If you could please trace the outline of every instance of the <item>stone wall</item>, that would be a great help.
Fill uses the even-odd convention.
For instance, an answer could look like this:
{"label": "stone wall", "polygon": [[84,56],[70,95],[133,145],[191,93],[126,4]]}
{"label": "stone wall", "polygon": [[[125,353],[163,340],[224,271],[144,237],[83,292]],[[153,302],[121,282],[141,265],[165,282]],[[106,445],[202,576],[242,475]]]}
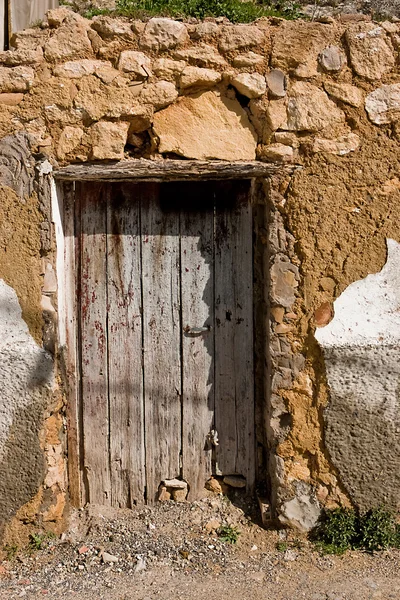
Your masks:
{"label": "stone wall", "polygon": [[[28,154],[53,165],[141,157],[159,160],[165,157],[234,160],[258,160],[300,165],[292,177],[282,175],[265,182],[268,218],[264,233],[258,224],[258,236],[268,253],[270,306],[268,367],[271,377],[265,388],[269,473],[274,510],[282,522],[307,529],[315,522],[321,506],[391,504],[400,487],[396,479],[392,498],[378,493],[400,462],[400,453],[394,445],[384,453],[384,439],[392,424],[382,415],[385,396],[380,390],[392,375],[381,355],[388,348],[373,336],[368,343],[376,349],[367,357],[375,366],[376,377],[371,379],[371,396],[379,391],[379,400],[373,405],[362,397],[357,400],[359,427],[351,433],[358,438],[352,453],[346,454],[345,408],[350,395],[336,393],[337,369],[354,378],[360,367],[349,359],[344,368],[331,366],[336,356],[331,343],[324,357],[314,331],[335,322],[333,303],[351,284],[381,270],[387,259],[386,238],[399,241],[399,159],[400,75],[398,71],[400,28],[393,22],[374,23],[356,15],[341,21],[311,22],[264,19],[250,25],[233,25],[222,19],[186,23],[154,18],[146,23],[101,17],[87,20],[65,8],[49,12],[43,26],[14,35],[12,50],[1,53],[0,82],[0,136],[9,136],[6,146],[23,136],[29,146]],[[21,203],[18,186],[24,176],[0,164],[11,222],[24,230],[14,247],[21,265],[19,284],[8,260],[0,260],[0,275],[7,287],[2,288],[14,315],[18,314],[14,289],[31,336],[28,346],[37,353],[32,341],[50,340],[56,307],[51,218],[32,184]],[[58,444],[41,440],[43,454],[55,462],[54,479],[41,486],[46,468],[35,469],[37,493],[50,488],[53,507],[62,507],[64,488],[61,464],[62,405],[49,409],[47,382],[40,397],[45,399],[41,419],[54,417],[51,439]],[[358,474],[366,448],[374,448],[364,474]],[[46,328],[40,310],[40,284],[44,287]],[[23,228],[27,204],[31,207],[30,232]],[[379,413],[380,438],[378,443],[371,424]],[[398,394],[391,393],[392,410],[384,414],[392,415],[397,410]],[[29,335],[19,317],[14,317],[27,341]],[[348,336],[346,356],[352,356],[352,336]],[[4,257],[13,243],[4,235]],[[27,284],[34,286],[34,293],[24,298]],[[30,260],[36,263],[31,277],[26,266]],[[390,471],[385,468],[388,451],[391,455]],[[20,498],[9,515],[26,499]],[[38,240],[28,257],[33,240]]]}

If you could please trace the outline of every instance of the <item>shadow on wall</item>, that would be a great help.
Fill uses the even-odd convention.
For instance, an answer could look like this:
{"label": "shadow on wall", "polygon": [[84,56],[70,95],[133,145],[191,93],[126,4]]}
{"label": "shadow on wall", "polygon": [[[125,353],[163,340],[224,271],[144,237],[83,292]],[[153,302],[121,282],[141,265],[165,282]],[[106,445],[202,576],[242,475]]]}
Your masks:
{"label": "shadow on wall", "polygon": [[42,424],[43,405],[36,404],[22,408],[15,413],[14,420],[9,432],[9,436],[4,446],[4,454],[0,464],[0,540],[4,533],[5,526],[22,506],[31,500],[38,492],[45,475],[45,463],[44,454],[39,441],[39,435]]}

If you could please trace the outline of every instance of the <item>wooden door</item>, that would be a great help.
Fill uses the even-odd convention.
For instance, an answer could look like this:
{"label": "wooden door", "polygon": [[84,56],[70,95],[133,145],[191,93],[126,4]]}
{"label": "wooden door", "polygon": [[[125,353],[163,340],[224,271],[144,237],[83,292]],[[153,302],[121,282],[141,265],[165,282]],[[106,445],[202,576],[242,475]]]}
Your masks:
{"label": "wooden door", "polygon": [[253,490],[255,473],[255,443],[253,366],[252,215],[249,200],[249,182],[219,183],[106,184],[82,183],[76,185],[75,214],[77,249],[78,346],[80,383],[79,421],[82,488],[87,502],[126,507],[145,501],[156,501],[159,484],[163,479],[182,478],[189,484],[189,500],[202,496],[206,480],[213,474],[239,474],[245,477],[248,491]]}

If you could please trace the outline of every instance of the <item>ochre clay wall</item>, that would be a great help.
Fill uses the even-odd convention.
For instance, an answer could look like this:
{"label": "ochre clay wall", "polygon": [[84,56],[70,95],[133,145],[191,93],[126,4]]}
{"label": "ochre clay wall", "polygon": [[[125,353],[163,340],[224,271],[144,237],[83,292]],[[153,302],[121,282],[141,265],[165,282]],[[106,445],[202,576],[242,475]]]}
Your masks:
{"label": "ochre clay wall", "polygon": [[[378,386],[396,376],[376,359],[377,386],[371,390],[375,404],[362,397],[354,400],[359,373],[352,365],[352,325],[342,317],[348,332],[341,372],[353,382],[344,395],[335,390],[337,374],[330,380],[331,355],[316,340],[314,329],[326,326],[333,318],[333,303],[349,285],[383,269],[387,255],[387,238],[400,243],[399,226],[400,191],[398,121],[400,114],[400,75],[398,71],[399,26],[394,23],[374,23],[361,16],[310,22],[263,19],[251,25],[233,25],[221,19],[195,23],[174,22],[168,19],[153,19],[146,23],[98,17],[90,21],[64,8],[49,12],[43,26],[14,35],[12,50],[0,54],[0,135],[26,139],[36,173],[45,158],[55,167],[78,162],[144,157],[159,160],[165,157],[272,161],[300,166],[292,176],[275,177],[265,183],[269,219],[261,238],[268,254],[270,306],[269,369],[271,377],[265,385],[267,443],[269,452],[269,473],[274,509],[282,521],[306,529],[313,525],[322,506],[393,504],[400,487],[396,467],[400,462],[400,451],[395,442],[398,394],[390,390],[391,418],[381,418],[387,397]],[[42,200],[43,181],[27,191],[18,189],[19,174],[3,172],[0,271],[9,298],[15,290],[31,339],[40,344],[44,334],[47,352],[54,352],[51,334],[56,309],[51,215]],[[45,512],[41,498],[47,492],[56,524],[65,503],[62,449],[62,405],[57,385],[47,381],[39,397],[44,398],[38,429],[44,463],[36,466],[31,498],[35,497],[35,518]],[[29,500],[22,496],[0,516],[9,519]],[[378,334],[367,341],[379,353],[387,347]],[[384,439],[389,436],[391,441],[391,468],[387,470]],[[55,463],[53,480],[45,482],[50,458]],[[390,484],[395,491],[389,498],[381,491]],[[372,424],[379,418],[379,442]],[[372,456],[363,472],[363,455]],[[54,418],[46,431],[43,419]],[[6,223],[12,223],[12,237]]]}

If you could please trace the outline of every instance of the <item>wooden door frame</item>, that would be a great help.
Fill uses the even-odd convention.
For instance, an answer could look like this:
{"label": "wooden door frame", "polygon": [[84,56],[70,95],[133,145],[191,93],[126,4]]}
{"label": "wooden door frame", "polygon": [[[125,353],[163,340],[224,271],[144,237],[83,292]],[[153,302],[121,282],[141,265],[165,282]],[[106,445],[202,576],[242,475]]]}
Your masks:
{"label": "wooden door frame", "polygon": [[[63,274],[58,273],[60,302],[63,307],[59,322],[60,337],[63,341],[60,351],[66,400],[69,496],[71,505],[77,507],[83,506],[87,503],[86,492],[81,483],[81,447],[80,412],[78,341],[79,328],[76,297],[76,248],[74,203],[75,195],[75,182],[80,181],[103,182],[148,182],[240,180],[252,180],[248,202],[259,208],[253,211],[253,233],[255,228],[255,218],[265,227],[266,209],[266,200],[263,182],[274,174],[285,172],[290,173],[294,168],[272,163],[264,163],[255,161],[243,162],[167,160],[155,161],[138,159],[110,164],[96,164],[72,165],[56,170],[54,176],[57,186],[57,196],[60,208],[63,236]],[[254,323],[269,323],[268,304],[268,285],[262,285],[262,306],[268,310],[259,316],[260,308],[256,306],[253,292],[253,315]],[[264,356],[268,353],[266,328],[263,324],[261,335],[255,336],[254,345],[255,351]],[[265,278],[266,249],[262,248],[259,258],[259,268],[262,272],[260,276]],[[258,424],[263,431],[257,433],[257,417],[255,418],[256,438],[265,438],[265,426]],[[263,366],[262,380],[267,381],[269,377],[268,368]],[[263,384],[258,391],[255,381],[256,403],[257,395],[264,397]],[[253,244],[255,253],[260,251],[255,240]]]}

